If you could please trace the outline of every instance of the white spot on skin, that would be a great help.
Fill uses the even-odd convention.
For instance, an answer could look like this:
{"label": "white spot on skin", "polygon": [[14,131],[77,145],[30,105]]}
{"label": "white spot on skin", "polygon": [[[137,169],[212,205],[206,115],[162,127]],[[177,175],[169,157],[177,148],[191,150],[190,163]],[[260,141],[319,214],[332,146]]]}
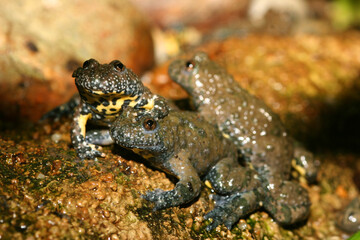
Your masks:
{"label": "white spot on skin", "polygon": [[268,190],[273,190],[274,188],[274,184],[270,184],[267,186]]}
{"label": "white spot on skin", "polygon": [[301,162],[304,167],[308,167],[308,163],[305,156],[301,156],[300,159]]}
{"label": "white spot on skin", "polygon": [[349,221],[353,223],[357,222],[358,219],[352,215],[351,214],[348,218]]}
{"label": "white spot on skin", "polygon": [[199,88],[203,87],[203,83],[198,80],[196,80],[195,83],[196,87],[201,87]]}
{"label": "white spot on skin", "polygon": [[262,108],[260,108],[259,111],[266,117],[269,122],[273,121],[272,120],[272,116],[266,111]]}

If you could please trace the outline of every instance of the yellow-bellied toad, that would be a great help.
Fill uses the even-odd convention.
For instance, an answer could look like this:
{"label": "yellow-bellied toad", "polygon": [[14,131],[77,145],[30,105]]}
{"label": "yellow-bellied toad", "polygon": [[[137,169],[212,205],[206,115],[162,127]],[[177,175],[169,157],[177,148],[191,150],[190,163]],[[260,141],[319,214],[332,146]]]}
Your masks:
{"label": "yellow-bellied toad", "polygon": [[73,75],[80,97],[76,95],[67,103],[55,109],[44,116],[44,118],[51,117],[55,117],[58,115],[63,115],[71,111],[75,108],[71,133],[71,141],[80,159],[99,157],[105,155],[99,151],[99,147],[94,144],[108,144],[112,143],[107,130],[93,131],[87,135],[86,126],[89,120],[96,125],[108,128],[115,119],[121,112],[124,107],[130,107],[140,109],[154,110],[158,115],[167,114],[169,107],[164,98],[153,94],[144,86],[135,73],[134,73],[118,60],[113,61],[108,64],[101,64],[92,58],[83,63],[83,66],[74,71]]}

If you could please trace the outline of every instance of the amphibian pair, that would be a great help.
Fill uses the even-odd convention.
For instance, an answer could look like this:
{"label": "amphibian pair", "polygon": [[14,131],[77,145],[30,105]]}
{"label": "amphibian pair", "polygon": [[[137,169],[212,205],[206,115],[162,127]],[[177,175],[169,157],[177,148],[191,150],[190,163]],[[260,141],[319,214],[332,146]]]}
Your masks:
{"label": "amphibian pair", "polygon": [[[166,115],[170,108],[165,99],[157,95],[152,94],[149,89],[144,86],[135,73],[134,73],[118,60],[113,61],[108,64],[99,64],[95,59],[89,59],[83,63],[83,66],[74,71],[73,75],[79,94],[74,96],[71,100],[46,114],[43,118],[56,117],[67,114],[75,109],[71,131],[71,141],[80,159],[89,159],[101,156],[104,157],[103,153],[99,151],[101,148],[93,143],[99,143],[103,145],[112,143],[108,135],[108,129],[113,121],[119,116],[124,108],[128,106],[137,109],[141,109],[154,110],[159,116]],[[104,131],[91,131],[87,137],[86,126],[89,122],[97,126],[105,127]]]}
{"label": "amphibian pair", "polygon": [[[172,109],[164,99],[151,93],[130,70],[118,61],[102,65],[93,60],[86,61],[83,67],[75,71],[73,75],[82,100],[76,111],[71,135],[73,143],[80,158],[91,158],[102,154],[91,144],[102,144],[114,142],[124,147],[130,148],[142,156],[155,166],[179,179],[174,190],[168,191],[156,190],[145,194],[144,198],[155,203],[155,209],[177,206],[192,200],[199,194],[201,188],[200,179],[208,180],[218,195],[215,197],[216,208],[205,216],[214,220],[208,227],[209,230],[223,223],[230,228],[238,219],[262,206],[281,224],[290,224],[303,220],[308,216],[310,203],[307,191],[295,182],[289,181],[292,158],[296,157],[308,174],[307,178],[312,181],[317,173],[310,154],[300,149],[294,157],[293,144],[277,115],[272,112],[264,103],[241,88],[225,70],[211,60],[203,53],[199,53],[190,61],[178,60],[170,65],[169,73],[173,80],[179,83],[191,96],[198,113],[180,112]],[[96,123],[110,127],[112,131],[94,131],[86,134],[85,125],[90,118]],[[238,162],[238,152],[247,163],[246,167],[240,166]]]}
{"label": "amphibian pair", "polygon": [[[202,176],[209,181],[217,194],[215,198],[216,208],[205,216],[214,220],[207,228],[212,229],[221,223],[230,228],[240,218],[262,206],[271,214],[276,221],[284,225],[292,224],[306,219],[309,213],[310,202],[307,191],[296,182],[290,180],[291,164],[294,157],[300,165],[296,165],[305,175],[309,181],[314,181],[317,171],[313,156],[302,148],[298,148],[294,151],[293,141],[287,134],[278,116],[267,107],[265,103],[242,89],[226,71],[214,62],[210,60],[206,54],[198,53],[190,61],[180,60],[174,61],[169,68],[169,73],[172,79],[183,87],[191,97],[197,113],[170,111],[164,118],[159,118],[150,113],[137,113],[130,109],[116,120],[111,128],[110,134],[117,144],[130,148],[145,158],[155,166],[177,177],[179,181],[174,190],[166,192],[159,190],[147,193],[145,198],[155,203],[156,209],[179,205],[194,199],[198,194],[199,189],[193,185],[193,181],[197,183]],[[234,147],[240,153],[240,157],[247,162],[247,167],[240,166],[236,156],[223,155],[229,152],[233,152]],[[226,138],[228,150],[223,152],[220,145]],[[150,119],[154,128],[149,131],[147,121]],[[193,116],[199,114],[204,120]],[[212,133],[213,131],[222,133],[221,135]],[[208,167],[204,169],[204,159]],[[209,149],[213,150],[209,155]],[[255,171],[250,170],[253,166]]]}
{"label": "amphibian pair", "polygon": [[308,216],[310,204],[306,190],[297,183],[283,180],[271,189],[266,178],[250,167],[244,167],[239,164],[238,155],[238,149],[234,143],[225,137],[217,128],[194,112],[184,112],[172,110],[164,118],[159,118],[150,111],[138,111],[128,107],[113,124],[110,130],[110,134],[117,144],[132,150],[143,157],[154,166],[175,177],[179,180],[173,190],[165,191],[158,189],[146,193],[143,197],[148,200],[155,203],[155,210],[181,205],[190,202],[199,195],[201,188],[201,180],[208,180],[217,195],[213,195],[217,207],[205,215],[205,219],[212,218],[212,223],[207,226],[207,230],[211,230],[220,224],[225,224],[229,229],[241,218],[263,206],[279,223],[290,224],[303,220]]}

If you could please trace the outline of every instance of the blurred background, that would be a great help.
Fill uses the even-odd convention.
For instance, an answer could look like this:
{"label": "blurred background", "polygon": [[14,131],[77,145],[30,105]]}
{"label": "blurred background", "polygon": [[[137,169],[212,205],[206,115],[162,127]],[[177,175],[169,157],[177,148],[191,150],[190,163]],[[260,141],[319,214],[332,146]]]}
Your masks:
{"label": "blurred background", "polygon": [[[0,238],[9,239],[100,239],[150,239],[205,238],[256,239],[345,239],[351,236],[335,227],[340,218],[338,214],[353,199],[359,196],[360,180],[360,0],[352,0],[122,0],[0,0]],[[174,100],[187,101],[188,95],[168,77],[167,69],[170,61],[178,57],[192,56],[195,51],[203,51],[229,71],[240,85],[264,101],[281,117],[292,136],[315,153],[322,163],[317,184],[310,186],[305,184],[312,202],[310,219],[299,228],[289,229],[281,228],[264,212],[258,212],[239,222],[232,232],[222,228],[211,235],[202,228],[202,217],[212,203],[207,194],[202,195],[194,205],[153,213],[137,194],[152,188],[174,187],[164,174],[150,169],[128,157],[112,154],[112,148],[103,148],[108,157],[79,163],[70,142],[70,118],[42,123],[37,122],[44,113],[69,100],[77,90],[71,73],[87,59],[94,58],[103,64],[118,59],[140,76],[143,83],[155,93]]]}
{"label": "blurred background", "polygon": [[0,19],[0,130],[16,127],[21,123],[36,122],[45,112],[65,102],[76,92],[71,73],[87,59],[94,58],[103,63],[118,59],[141,76],[145,84],[154,92],[172,99],[182,99],[187,97],[184,91],[169,79],[167,72],[168,60],[180,55],[189,55],[198,50],[205,51],[228,70],[242,86],[262,99],[281,115],[287,126],[296,137],[305,141],[323,141],[326,146],[336,147],[340,143],[346,148],[360,149],[358,138],[360,132],[358,124],[353,124],[358,120],[360,56],[359,32],[360,22],[360,2],[356,0],[208,0],[189,1],[161,0],[157,1],[141,0],[72,1],[68,0],[10,1],[1,0]]}

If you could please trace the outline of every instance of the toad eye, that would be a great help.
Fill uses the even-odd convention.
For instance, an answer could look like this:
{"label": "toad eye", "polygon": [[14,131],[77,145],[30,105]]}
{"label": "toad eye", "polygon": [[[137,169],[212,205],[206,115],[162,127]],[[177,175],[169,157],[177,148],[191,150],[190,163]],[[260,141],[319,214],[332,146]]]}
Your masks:
{"label": "toad eye", "polygon": [[115,70],[119,71],[123,71],[125,68],[124,64],[122,62],[118,61],[116,61],[115,63],[114,61],[114,66]]}
{"label": "toad eye", "polygon": [[143,126],[146,130],[150,131],[155,129],[157,125],[156,121],[152,118],[146,118],[143,122]]}
{"label": "toad eye", "polygon": [[86,61],[83,63],[83,68],[91,68],[99,64],[98,63],[95,59],[90,59]]}
{"label": "toad eye", "polygon": [[189,71],[193,70],[194,66],[194,65],[193,61],[187,61],[185,64],[186,70]]}

